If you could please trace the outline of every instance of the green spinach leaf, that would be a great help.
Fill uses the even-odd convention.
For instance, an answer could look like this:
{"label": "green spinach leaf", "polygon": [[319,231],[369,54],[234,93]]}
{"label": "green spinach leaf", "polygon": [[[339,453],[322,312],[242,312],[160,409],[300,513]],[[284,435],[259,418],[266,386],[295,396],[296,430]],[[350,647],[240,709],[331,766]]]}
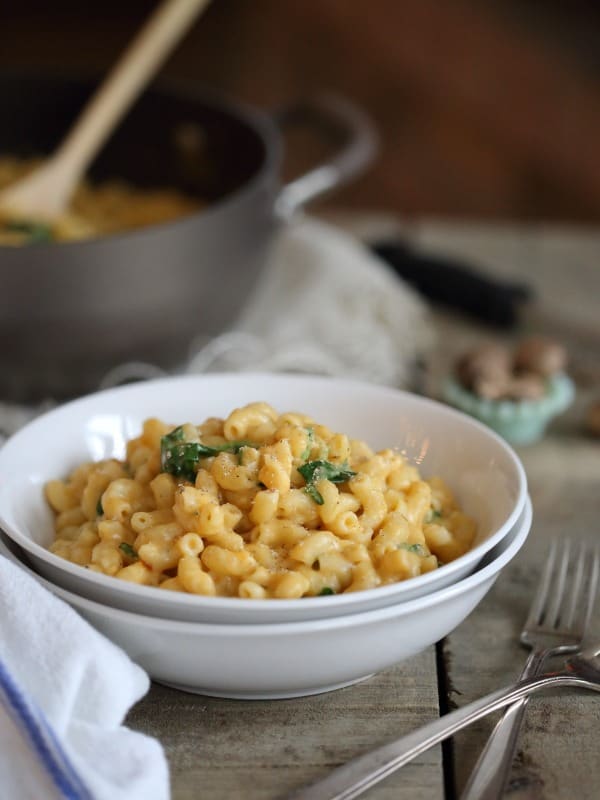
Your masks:
{"label": "green spinach leaf", "polygon": [[305,449],[300,457],[303,461],[308,458],[314,444],[314,430],[312,427],[308,427],[304,430],[306,430],[307,436],[307,440]]}
{"label": "green spinach leaf", "polygon": [[52,227],[41,222],[22,220],[12,220],[3,223],[3,227],[10,232],[22,234],[26,237],[26,242],[32,244],[53,241],[54,237]]}
{"label": "green spinach leaf", "polygon": [[183,427],[179,426],[170,433],[161,438],[161,468],[163,472],[167,472],[175,476],[182,477],[189,481],[194,482],[200,459],[214,456],[221,452],[230,452],[236,454],[244,447],[252,447],[256,446],[247,441],[238,441],[226,442],[220,445],[210,446],[197,442],[187,442],[183,441],[184,436]]}
{"label": "green spinach leaf", "polygon": [[305,490],[317,504],[322,505],[324,501],[323,498],[316,488],[315,484],[321,480],[325,479],[335,483],[342,483],[352,478],[356,473],[348,468],[346,464],[338,465],[325,460],[314,460],[306,463],[298,467],[298,471],[306,481]]}
{"label": "green spinach leaf", "polygon": [[426,554],[425,550],[422,545],[417,543],[413,544],[409,544],[405,542],[398,545],[398,549],[403,549],[417,554],[421,556],[425,556]]}
{"label": "green spinach leaf", "polygon": [[130,545],[127,543],[123,542],[119,544],[119,548],[124,554],[133,559],[137,559],[138,555],[137,551]]}

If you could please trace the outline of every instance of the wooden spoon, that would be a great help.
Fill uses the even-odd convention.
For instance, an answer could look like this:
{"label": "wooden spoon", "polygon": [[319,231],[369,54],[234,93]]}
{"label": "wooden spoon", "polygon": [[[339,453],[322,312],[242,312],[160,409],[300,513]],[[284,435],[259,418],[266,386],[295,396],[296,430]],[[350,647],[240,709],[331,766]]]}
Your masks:
{"label": "wooden spoon", "polygon": [[38,169],[0,193],[0,215],[17,220],[52,222],[66,209],[76,185],[97,153],[122,117],[200,13],[211,0],[164,0],[147,22],[84,109],[74,125],[55,153]]}

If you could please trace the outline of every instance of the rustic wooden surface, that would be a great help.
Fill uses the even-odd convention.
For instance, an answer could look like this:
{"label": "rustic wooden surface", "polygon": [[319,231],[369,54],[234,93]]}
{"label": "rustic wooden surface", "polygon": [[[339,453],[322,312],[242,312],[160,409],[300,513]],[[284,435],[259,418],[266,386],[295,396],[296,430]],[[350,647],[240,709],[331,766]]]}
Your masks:
{"label": "rustic wooden surface", "polygon": [[[132,712],[127,724],[158,737],[165,747],[172,771],[173,800],[195,800],[200,797],[213,800],[272,800],[311,780],[326,775],[330,769],[376,744],[382,744],[402,732],[408,732],[438,714],[438,703],[435,653],[433,649],[353,687],[302,699],[271,701],[233,701],[185,694],[165,687],[154,686],[149,694]],[[433,750],[382,785],[373,796],[385,800],[424,800],[442,796],[443,774],[439,749]]]}
{"label": "rustic wooden surface", "polygon": [[[553,320],[560,320],[560,330],[567,336],[579,395],[571,410],[553,425],[542,443],[518,449],[526,467],[534,509],[534,525],[527,544],[474,613],[439,646],[353,687],[310,698],[263,702],[229,701],[196,696],[154,685],[148,696],[133,709],[127,724],[158,737],[164,745],[171,765],[173,800],[267,800],[282,797],[292,788],[323,775],[335,765],[406,732],[435,717],[449,705],[459,706],[516,678],[526,657],[517,640],[550,538],[566,534],[600,537],[600,442],[584,435],[582,422],[585,409],[593,396],[600,398],[600,347],[594,350],[591,335],[600,332],[600,232],[590,230],[428,223],[406,226],[379,218],[337,218],[361,234],[398,229],[421,246],[472,259],[491,274],[528,280],[538,290],[539,306],[524,316],[521,331],[557,332]],[[529,705],[507,798],[543,800],[598,798],[600,789],[598,750],[600,700],[591,696],[572,693],[536,698]],[[367,793],[371,800],[457,798],[497,716],[489,718],[458,735],[449,749],[434,749]],[[432,359],[429,390],[435,395],[437,381],[456,353],[479,337],[508,338],[450,313],[434,312],[432,322],[438,333],[438,345]],[[591,632],[600,639],[600,614],[595,614]]]}

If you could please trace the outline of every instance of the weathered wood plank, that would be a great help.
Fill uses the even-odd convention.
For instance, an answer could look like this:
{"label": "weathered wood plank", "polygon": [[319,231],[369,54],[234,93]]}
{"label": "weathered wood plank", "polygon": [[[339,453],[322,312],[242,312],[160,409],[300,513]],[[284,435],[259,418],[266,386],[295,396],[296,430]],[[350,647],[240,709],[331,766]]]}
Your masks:
{"label": "weathered wood plank", "polygon": [[[566,330],[570,331],[567,341],[578,386],[578,398],[570,411],[552,425],[549,434],[538,444],[519,450],[527,472],[534,509],[534,526],[526,546],[476,611],[447,640],[445,649],[451,685],[450,701],[459,706],[516,678],[527,655],[517,642],[538,579],[540,566],[552,537],[565,535],[590,536],[600,542],[600,443],[583,435],[583,412],[592,397],[600,395],[600,349],[594,349],[589,336],[600,336],[600,238],[597,231],[518,228],[422,226],[410,230],[421,244],[472,259],[491,275],[523,279],[535,287],[538,307],[524,314],[523,328],[504,338],[508,340],[528,329],[557,335]],[[595,696],[574,693],[534,699],[529,706],[509,787],[509,797],[554,800],[567,797],[598,798],[600,782],[597,735],[600,704]],[[433,382],[446,370],[456,354],[478,336],[499,335],[450,314],[435,315],[439,335]],[[456,736],[453,747],[457,790],[461,790],[497,717],[487,719]],[[600,641],[600,613],[595,614],[590,635]]]}
{"label": "weathered wood plank", "polygon": [[[420,725],[438,715],[438,697],[434,648],[355,686],[312,697],[275,701],[233,701],[193,695],[154,685],[147,697],[133,709],[127,721],[132,727],[159,738],[165,747],[171,768],[173,800],[195,800],[200,796],[214,800],[269,800],[282,797],[294,788],[325,775],[335,766]],[[369,796],[375,800],[428,800],[442,796],[441,754],[438,747],[371,791]]]}

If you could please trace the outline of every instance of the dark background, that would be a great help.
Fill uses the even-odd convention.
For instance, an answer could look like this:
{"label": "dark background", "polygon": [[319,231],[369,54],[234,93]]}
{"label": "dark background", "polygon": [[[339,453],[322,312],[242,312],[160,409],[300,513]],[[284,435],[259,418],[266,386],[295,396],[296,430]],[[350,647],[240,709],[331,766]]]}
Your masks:
{"label": "dark background", "polygon": [[[186,82],[211,84],[242,100],[269,108],[320,89],[335,89],[360,103],[377,122],[383,141],[382,155],[369,174],[329,201],[348,207],[390,210],[405,215],[536,220],[596,221],[600,220],[600,3],[579,0],[280,0],[215,0],[166,66],[161,76]],[[0,12],[0,68],[23,66],[66,71],[102,72],[114,61],[155,4],[150,0],[104,0],[100,4],[76,0],[4,0]]]}

